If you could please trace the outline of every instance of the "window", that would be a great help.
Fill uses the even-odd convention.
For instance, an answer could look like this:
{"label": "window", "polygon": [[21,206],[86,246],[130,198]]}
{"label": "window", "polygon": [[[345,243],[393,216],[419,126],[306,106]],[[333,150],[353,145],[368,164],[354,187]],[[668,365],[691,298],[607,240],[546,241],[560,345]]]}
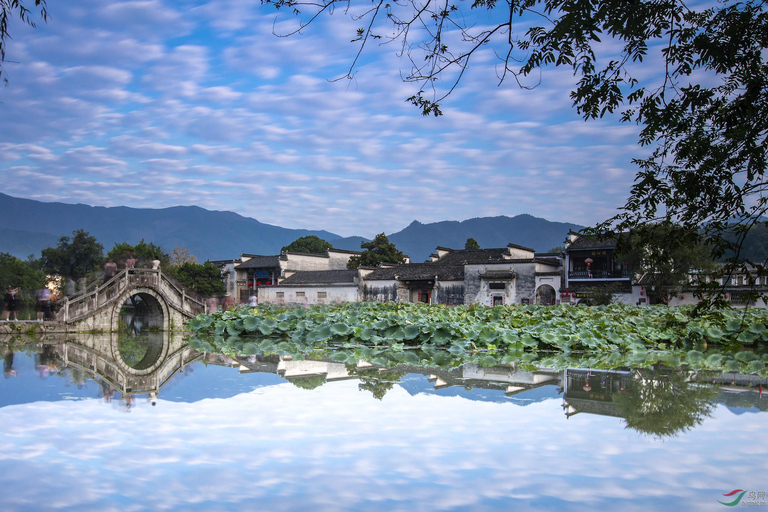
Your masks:
{"label": "window", "polygon": [[301,291],[303,292],[296,292],[296,297],[297,299],[301,299],[305,298],[305,292]]}
{"label": "window", "polygon": [[505,283],[489,283],[488,288],[494,290],[504,290],[506,286]]}
{"label": "window", "polygon": [[317,294],[318,299],[323,299],[327,298],[327,292],[323,291],[318,291]]}
{"label": "window", "polygon": [[284,292],[276,292],[276,298],[279,299],[283,299],[284,297]]}

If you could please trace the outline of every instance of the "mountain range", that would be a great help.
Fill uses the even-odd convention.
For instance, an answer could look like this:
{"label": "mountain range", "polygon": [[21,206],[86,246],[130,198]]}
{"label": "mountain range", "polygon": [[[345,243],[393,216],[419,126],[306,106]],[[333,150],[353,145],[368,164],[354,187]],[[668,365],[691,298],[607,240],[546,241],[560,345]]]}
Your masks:
{"label": "mountain range", "polygon": [[[269,224],[228,211],[213,211],[194,206],[181,206],[159,209],[120,207],[105,207],[38,201],[13,197],[0,193],[0,251],[25,259],[30,255],[38,258],[42,249],[56,245],[61,236],[70,236],[76,229],[82,229],[95,236],[107,252],[115,243],[124,242],[135,244],[142,239],[162,246],[169,254],[174,247],[185,247],[201,261],[239,258],[241,253],[256,254],[278,254],[283,246],[302,236],[315,235],[328,241],[339,249],[360,250],[360,244],[368,239],[358,236],[342,237],[332,232],[285,228]],[[483,248],[504,247],[509,243],[533,248],[541,253],[562,244],[569,230],[578,230],[584,227],[575,224],[550,221],[528,215],[519,215],[514,217],[502,216],[430,223],[413,222],[403,230],[388,235],[389,239],[414,262],[425,261],[437,246],[462,249],[467,239],[473,237]]]}

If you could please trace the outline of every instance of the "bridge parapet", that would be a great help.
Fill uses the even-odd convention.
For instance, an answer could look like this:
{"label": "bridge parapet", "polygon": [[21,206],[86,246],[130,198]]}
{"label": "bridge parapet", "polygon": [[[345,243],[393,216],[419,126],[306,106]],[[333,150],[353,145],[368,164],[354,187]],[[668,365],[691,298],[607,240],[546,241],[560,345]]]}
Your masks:
{"label": "bridge parapet", "polygon": [[174,310],[183,318],[191,318],[205,311],[206,305],[204,300],[196,294],[190,293],[171,280],[158,269],[124,269],[109,280],[93,290],[66,299],[59,310],[56,319],[70,324],[100,315],[105,317],[95,325],[116,325],[112,318],[133,290],[153,290],[158,299],[162,299],[169,310]]}

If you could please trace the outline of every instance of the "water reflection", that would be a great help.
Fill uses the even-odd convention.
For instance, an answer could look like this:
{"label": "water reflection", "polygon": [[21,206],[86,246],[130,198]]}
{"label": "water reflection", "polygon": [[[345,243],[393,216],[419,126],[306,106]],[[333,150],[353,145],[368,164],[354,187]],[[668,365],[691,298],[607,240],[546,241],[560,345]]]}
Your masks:
{"label": "water reflection", "polygon": [[[576,368],[561,370],[510,365],[445,368],[401,364],[387,367],[360,360],[357,364],[277,355],[238,357],[193,352],[179,337],[163,338],[164,356],[144,370],[130,367],[124,358],[119,336],[91,335],[65,338],[51,344],[2,344],[4,358],[18,375],[0,380],[0,447],[1,510],[75,509],[268,510],[595,510],[721,509],[722,494],[738,489],[761,491],[768,447],[763,434],[768,398],[759,396],[760,381],[747,375],[694,373],[660,367],[611,371]],[[711,391],[710,411],[687,407],[685,402]],[[686,418],[661,427],[648,420],[666,411]],[[41,506],[38,488],[18,482],[45,482],[49,501]],[[144,360],[147,350],[132,359]]]}
{"label": "water reflection", "polygon": [[[710,371],[694,371],[657,364],[652,367],[609,371],[585,368],[553,369],[512,364],[484,367],[477,364],[466,364],[454,368],[401,365],[385,367],[362,360],[355,364],[324,359],[303,359],[285,355],[258,355],[235,357],[218,354],[202,354],[190,348],[179,335],[165,332],[146,332],[140,335],[125,331],[119,333],[67,336],[66,341],[55,344],[39,344],[21,349],[33,353],[35,370],[41,378],[57,376],[81,389],[89,380],[97,384],[102,401],[130,410],[135,407],[138,395],[154,406],[165,385],[177,375],[191,370],[191,363],[202,360],[206,365],[231,368],[241,375],[252,373],[271,374],[303,390],[311,390],[336,381],[355,380],[358,390],[381,402],[396,386],[413,393],[431,393],[483,401],[512,402],[524,405],[543,399],[560,397],[566,419],[580,413],[623,418],[626,427],[653,437],[675,436],[701,425],[719,403],[768,411],[768,400],[762,400],[762,387],[765,383],[761,377]],[[3,344],[4,372],[6,380],[19,374],[14,362],[15,345]],[[414,375],[426,378],[414,389]]]}

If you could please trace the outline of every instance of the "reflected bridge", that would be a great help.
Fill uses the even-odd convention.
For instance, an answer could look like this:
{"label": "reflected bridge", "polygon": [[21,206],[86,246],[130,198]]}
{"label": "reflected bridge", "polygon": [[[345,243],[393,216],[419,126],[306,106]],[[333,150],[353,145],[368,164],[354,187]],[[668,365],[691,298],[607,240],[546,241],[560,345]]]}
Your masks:
{"label": "reflected bridge", "polygon": [[56,320],[64,323],[70,328],[81,331],[117,332],[120,327],[121,309],[126,302],[141,304],[148,323],[145,327],[155,330],[168,331],[181,330],[185,321],[205,312],[206,307],[205,300],[196,293],[188,291],[172,280],[159,269],[124,269],[104,283],[77,295],[65,298],[56,314]]}
{"label": "reflected bridge", "polygon": [[174,335],[168,332],[151,333],[137,338],[126,334],[109,333],[92,335],[74,342],[69,341],[55,347],[66,367],[78,370],[112,392],[116,391],[125,397],[137,394],[148,394],[152,399],[156,399],[161,388],[175,375],[183,371],[186,366],[201,358],[201,354],[191,348],[185,343],[180,335]]}

